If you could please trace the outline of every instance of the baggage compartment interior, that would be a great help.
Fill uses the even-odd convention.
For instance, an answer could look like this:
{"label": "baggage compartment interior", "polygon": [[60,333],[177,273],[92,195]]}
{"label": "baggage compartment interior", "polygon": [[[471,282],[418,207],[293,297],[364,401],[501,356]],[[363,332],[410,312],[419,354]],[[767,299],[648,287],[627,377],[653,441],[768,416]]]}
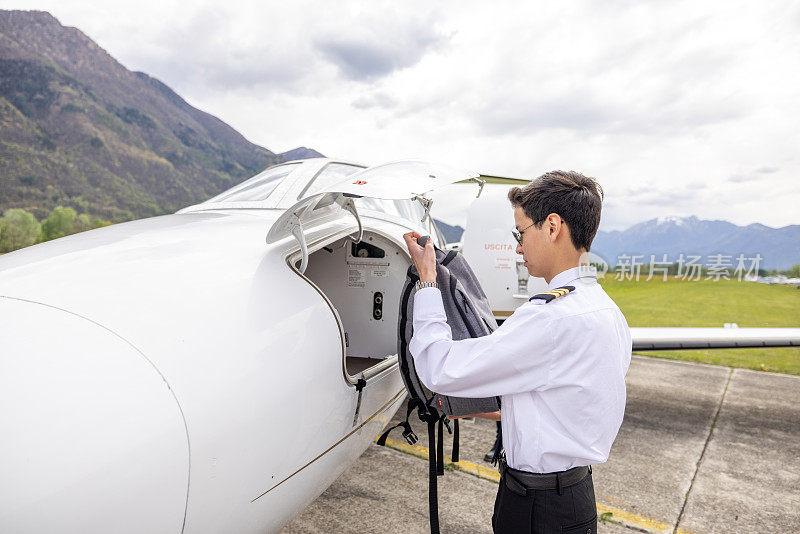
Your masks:
{"label": "baggage compartment interior", "polygon": [[345,369],[350,376],[356,376],[389,357],[397,354],[398,319],[400,296],[410,262],[406,253],[391,241],[373,232],[365,231],[361,242],[357,244],[347,237],[337,240],[310,254],[305,274],[329,299],[338,313],[345,333]]}

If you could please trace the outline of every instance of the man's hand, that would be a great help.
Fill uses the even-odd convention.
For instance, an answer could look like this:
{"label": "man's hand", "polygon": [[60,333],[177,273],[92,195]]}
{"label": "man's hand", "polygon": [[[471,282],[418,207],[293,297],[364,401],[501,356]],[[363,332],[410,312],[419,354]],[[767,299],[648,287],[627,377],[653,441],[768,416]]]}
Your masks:
{"label": "man's hand", "polygon": [[420,280],[426,282],[436,282],[436,260],[435,251],[431,238],[428,239],[424,248],[417,243],[417,239],[421,237],[417,232],[410,232],[403,235],[413,262],[420,276]]}

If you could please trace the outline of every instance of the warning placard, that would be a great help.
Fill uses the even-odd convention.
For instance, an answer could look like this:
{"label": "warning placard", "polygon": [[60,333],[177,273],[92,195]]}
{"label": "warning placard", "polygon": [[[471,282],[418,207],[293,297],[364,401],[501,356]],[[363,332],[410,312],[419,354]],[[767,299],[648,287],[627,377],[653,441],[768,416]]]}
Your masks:
{"label": "warning placard", "polygon": [[509,270],[513,267],[512,263],[512,259],[507,257],[495,257],[494,268],[496,269],[505,270]]}
{"label": "warning placard", "polygon": [[348,281],[347,283],[348,287],[353,287],[364,288],[366,280],[366,269],[362,268],[354,267],[350,266],[348,269]]}

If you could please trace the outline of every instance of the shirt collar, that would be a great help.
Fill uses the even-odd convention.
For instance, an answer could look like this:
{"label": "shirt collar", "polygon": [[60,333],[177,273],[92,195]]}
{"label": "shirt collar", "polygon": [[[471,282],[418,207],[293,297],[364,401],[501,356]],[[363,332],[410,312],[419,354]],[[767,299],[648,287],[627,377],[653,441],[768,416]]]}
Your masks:
{"label": "shirt collar", "polygon": [[578,280],[584,283],[592,283],[597,281],[597,272],[595,267],[588,265],[583,265],[565,270],[554,276],[548,285],[548,290],[550,290],[567,285],[571,282]]}

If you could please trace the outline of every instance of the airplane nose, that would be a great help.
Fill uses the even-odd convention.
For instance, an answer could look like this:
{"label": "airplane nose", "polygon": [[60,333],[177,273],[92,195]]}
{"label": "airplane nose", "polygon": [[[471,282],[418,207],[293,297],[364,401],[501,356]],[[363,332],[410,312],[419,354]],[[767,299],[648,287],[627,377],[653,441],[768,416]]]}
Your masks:
{"label": "airplane nose", "polygon": [[0,296],[0,430],[0,532],[180,532],[184,522],[188,491],[189,461],[187,432],[180,409],[167,383],[147,358],[122,338],[94,322],[50,306]]}

